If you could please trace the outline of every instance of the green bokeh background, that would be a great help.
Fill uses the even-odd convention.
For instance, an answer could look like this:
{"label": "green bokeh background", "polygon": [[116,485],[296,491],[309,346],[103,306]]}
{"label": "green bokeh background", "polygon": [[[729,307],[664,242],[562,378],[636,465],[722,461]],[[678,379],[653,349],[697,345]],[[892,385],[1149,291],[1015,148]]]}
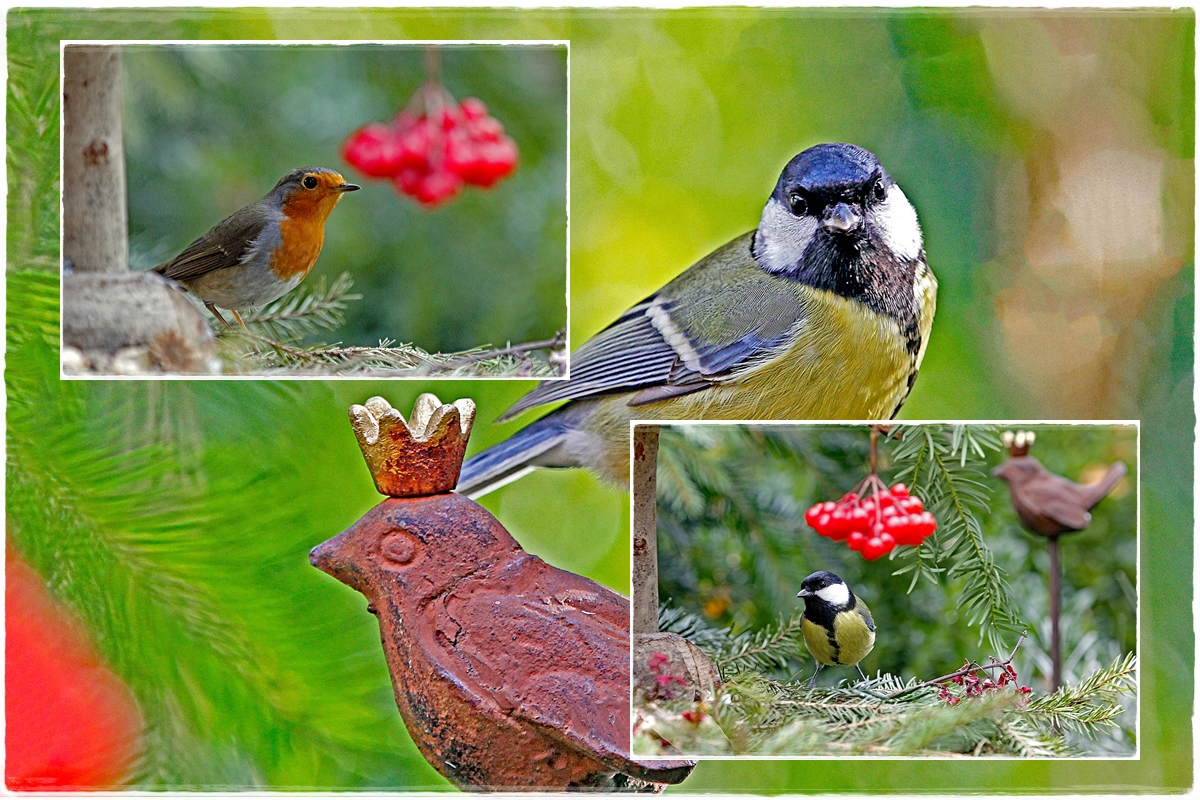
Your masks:
{"label": "green bokeh background", "polygon": [[480,97],[518,145],[521,160],[515,174],[486,192],[468,186],[457,200],[431,210],[398,193],[389,181],[364,177],[340,157],[341,144],[353,131],[370,122],[391,120],[425,81],[424,46],[399,44],[327,47],[213,44],[204,46],[130,46],[123,52],[125,129],[131,269],[146,269],[168,260],[220,219],[265,195],[281,176],[296,167],[313,164],[337,169],[364,189],[343,199],[328,222],[325,248],[310,278],[331,280],[348,271],[362,300],[349,303],[344,327],[308,337],[371,347],[388,338],[438,353],[549,338],[566,325],[567,48],[563,46],[439,46],[441,82],[455,98]]}
{"label": "green bokeh background", "polygon": [[[678,791],[778,792],[1179,791],[1192,785],[1192,565],[1194,16],[1191,11],[1097,12],[806,10],[212,10],[10,11],[8,125],[9,541],[102,636],[104,655],[144,703],[184,689],[177,676],[142,665],[144,631],[109,617],[95,598],[120,586],[97,560],[95,582],[72,581],[72,541],[38,503],[52,489],[82,505],[89,543],[136,545],[142,567],[180,579],[238,631],[253,658],[235,675],[220,658],[196,668],[222,709],[172,739],[182,756],[156,765],[149,785],[250,785],[262,787],[445,787],[412,748],[395,713],[374,625],[357,595],[306,566],[306,549],[351,524],[377,500],[345,422],[345,407],[379,392],[403,409],[422,391],[475,399],[481,410],[471,452],[501,440],[522,424],[489,422],[531,385],[521,382],[84,384],[58,382],[55,279],[58,268],[57,117],[58,39],[570,39],[571,335],[575,346],[712,248],[753,227],[781,168],[794,153],[821,140],[853,141],[875,151],[919,210],[931,264],[941,283],[937,317],[920,380],[901,416],[911,419],[1140,419],[1142,423],[1142,591],[1141,758],[1137,762],[1003,763],[781,761],[704,762]],[[484,501],[532,553],[628,591],[628,500],[624,493],[575,472],[532,475]],[[68,471],[65,450],[76,446],[124,451],[148,438],[175,452],[179,475],[155,478],[198,504],[197,523],[176,525],[167,548],[136,532],[111,510],[114,487],[91,487],[96,472]],[[188,625],[166,618],[159,658],[203,648]],[[87,422],[67,440],[45,441],[45,419]],[[161,497],[131,478],[131,497]]]}

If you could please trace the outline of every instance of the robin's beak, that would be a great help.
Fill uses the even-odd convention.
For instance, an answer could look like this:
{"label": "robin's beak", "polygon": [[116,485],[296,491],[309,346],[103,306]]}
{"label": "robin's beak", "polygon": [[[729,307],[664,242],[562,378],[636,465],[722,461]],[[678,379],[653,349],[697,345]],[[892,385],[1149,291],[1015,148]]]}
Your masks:
{"label": "robin's beak", "polygon": [[798,592],[797,597],[801,598],[811,596],[813,593],[808,590],[803,588]]}
{"label": "robin's beak", "polygon": [[334,187],[333,186],[333,191],[339,192],[346,192],[355,191],[361,189],[361,186],[348,183],[343,183]]}

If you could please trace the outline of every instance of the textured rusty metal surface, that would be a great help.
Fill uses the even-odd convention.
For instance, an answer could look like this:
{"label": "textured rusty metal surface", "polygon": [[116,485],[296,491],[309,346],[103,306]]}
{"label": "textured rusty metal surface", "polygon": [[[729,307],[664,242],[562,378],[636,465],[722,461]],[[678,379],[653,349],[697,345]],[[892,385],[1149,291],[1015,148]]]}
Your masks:
{"label": "textured rusty metal surface", "polygon": [[342,534],[316,547],[310,555],[312,564],[364,594],[378,622],[399,710],[419,750],[439,772],[461,788],[498,790],[655,789],[684,780],[694,765],[693,761],[638,762],[629,756],[629,604],[625,598],[586,578],[553,567],[525,552],[489,511],[457,493],[436,496],[386,499]]}
{"label": "textured rusty metal surface", "polygon": [[475,413],[474,403],[468,399],[461,399],[452,404],[442,404],[435,395],[425,393],[417,398],[409,422],[382,397],[372,397],[363,405],[353,405],[349,411],[349,417],[377,489],[382,494],[394,497],[428,496],[453,490],[457,482]]}

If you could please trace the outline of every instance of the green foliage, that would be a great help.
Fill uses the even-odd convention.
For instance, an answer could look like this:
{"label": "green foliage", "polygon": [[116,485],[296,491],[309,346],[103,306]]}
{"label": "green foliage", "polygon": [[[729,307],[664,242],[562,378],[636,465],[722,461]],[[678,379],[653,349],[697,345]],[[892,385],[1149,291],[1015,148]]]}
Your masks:
{"label": "green foliage", "polygon": [[398,345],[385,339],[376,347],[347,347],[324,344],[301,344],[301,340],[322,331],[337,331],[344,321],[348,301],[361,300],[361,295],[348,294],[354,280],[345,272],[327,287],[322,276],[244,318],[247,329],[226,329],[214,318],[226,371],[263,376],[330,375],[344,376],[361,375],[396,377],[455,377],[476,376],[499,377],[555,377],[562,372],[538,351],[560,351],[563,343],[559,338],[496,350],[478,348],[456,353],[430,353],[414,345]]}
{"label": "green foliage", "polygon": [[947,581],[963,580],[957,606],[965,611],[969,625],[980,625],[980,641],[986,636],[992,649],[1003,650],[1006,633],[1012,639],[1027,627],[1016,608],[1004,569],[998,565],[984,538],[982,518],[990,513],[985,457],[1002,449],[993,426],[902,426],[900,443],[892,452],[897,481],[907,482],[911,491],[925,500],[926,506],[939,521],[938,529],[917,548],[904,548],[902,556],[915,558],[914,562],[896,571],[897,575],[913,572],[909,592],[920,578],[935,580],[942,571]]}
{"label": "green foliage", "polygon": [[764,674],[794,641],[795,619],[751,635],[739,635],[705,626],[699,618],[671,609],[660,614],[660,628],[685,635],[722,668],[723,683],[712,702],[635,700],[634,752],[643,755],[699,755],[920,756],[957,754],[976,756],[1062,757],[1090,754],[1078,744],[1082,738],[1095,739],[1099,731],[1116,728],[1116,720],[1124,711],[1118,697],[1134,693],[1136,657],[1131,653],[1056,693],[1027,699],[1013,684],[949,703],[933,684],[883,673],[865,682],[840,681],[836,687],[808,688],[802,680],[776,681]]}

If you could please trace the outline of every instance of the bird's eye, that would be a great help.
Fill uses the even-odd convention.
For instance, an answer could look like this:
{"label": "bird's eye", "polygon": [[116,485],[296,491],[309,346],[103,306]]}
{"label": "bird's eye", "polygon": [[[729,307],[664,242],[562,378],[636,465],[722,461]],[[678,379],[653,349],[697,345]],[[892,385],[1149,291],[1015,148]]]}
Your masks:
{"label": "bird's eye", "polygon": [[808,212],[808,206],[804,198],[797,193],[791,193],[788,198],[790,208],[793,214],[797,216],[802,216]]}
{"label": "bird's eye", "polygon": [[419,544],[415,536],[405,531],[393,531],[383,538],[380,544],[380,552],[384,559],[383,566],[393,568],[406,565],[414,560],[418,554]]}
{"label": "bird's eye", "polygon": [[882,180],[876,180],[872,188],[872,197],[878,202],[882,202],[886,196],[886,189],[883,184]]}
{"label": "bird's eye", "polygon": [[303,187],[310,190],[317,188],[318,184],[317,178],[311,175],[303,177],[302,183]]}

